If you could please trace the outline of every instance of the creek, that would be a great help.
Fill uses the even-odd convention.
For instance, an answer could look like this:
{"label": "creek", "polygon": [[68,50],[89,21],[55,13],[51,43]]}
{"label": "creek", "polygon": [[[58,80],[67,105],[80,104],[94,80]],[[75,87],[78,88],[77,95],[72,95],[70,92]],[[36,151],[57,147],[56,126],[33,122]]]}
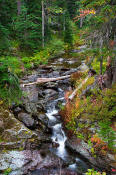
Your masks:
{"label": "creek", "polygon": [[31,73],[24,76],[21,81],[21,87],[24,95],[22,98],[22,104],[12,107],[12,111],[15,115],[11,115],[11,113],[7,112],[7,121],[4,123],[8,123],[5,130],[3,134],[7,142],[1,144],[2,149],[3,147],[7,150],[0,153],[1,161],[0,174],[10,168],[11,171],[9,175],[69,175],[83,175],[91,165],[88,160],[84,156],[80,154],[80,151],[75,152],[66,145],[66,143],[69,139],[66,135],[63,126],[62,120],[59,112],[62,106],[65,105],[65,92],[72,88],[72,84],[69,78],[63,80],[59,80],[55,82],[51,82],[43,83],[38,85],[34,84],[29,86],[23,86],[23,84],[33,82],[37,80],[37,78],[49,78],[58,77],[62,76],[69,75],[81,69],[85,69],[86,67],[85,63],[80,61],[77,57],[70,57],[63,56],[56,59],[52,59],[47,66],[41,66],[31,71]]}
{"label": "creek", "polygon": [[[69,90],[71,88],[71,84],[69,79],[65,79],[67,80],[59,80],[61,81],[47,83],[43,85],[47,92],[51,93],[51,95],[49,94],[44,94],[45,96],[46,105],[45,106],[46,112],[46,116],[47,116],[49,120],[48,123],[48,127],[50,127],[52,131],[51,138],[52,142],[52,146],[50,147],[50,151],[63,160],[67,165],[66,164],[66,169],[72,172],[75,172],[75,174],[84,174],[90,166],[89,162],[88,162],[81,156],[76,153],[73,152],[67,148],[66,147],[65,142],[66,144],[67,137],[64,131],[62,122],[61,117],[59,114],[59,110],[60,110],[59,106],[61,106],[65,105],[65,100],[64,95],[65,91]],[[52,62],[49,63],[50,67],[46,68],[51,72],[50,73],[44,74],[42,74],[42,77],[50,77],[55,74],[55,77],[59,76],[59,74],[63,76],[63,75],[67,75],[73,72],[75,72],[79,70],[78,65],[79,67],[80,63],[77,59],[68,58],[70,59],[64,58],[60,58],[56,60],[55,61],[51,63]],[[55,91],[53,94],[53,91],[49,91],[46,89],[53,89],[51,90],[57,89],[57,93],[55,95]],[[36,169],[35,174],[40,173]],[[82,63],[83,67],[85,66],[83,61]],[[51,68],[54,70],[50,71]],[[49,95],[49,99],[48,97]],[[33,174],[34,175],[34,171]]]}

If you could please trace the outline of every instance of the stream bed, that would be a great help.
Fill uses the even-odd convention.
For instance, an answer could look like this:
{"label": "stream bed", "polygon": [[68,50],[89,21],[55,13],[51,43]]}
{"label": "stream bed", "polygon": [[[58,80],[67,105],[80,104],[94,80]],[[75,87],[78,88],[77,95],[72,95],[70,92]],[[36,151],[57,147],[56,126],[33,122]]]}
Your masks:
{"label": "stream bed", "polygon": [[[69,79],[64,79],[66,80],[61,80],[56,82],[52,82],[46,83],[43,85],[47,92],[47,95],[45,92],[44,97],[46,102],[45,107],[45,113],[49,120],[48,122],[48,126],[52,131],[51,135],[52,145],[49,150],[58,157],[65,162],[65,169],[67,169],[67,173],[65,172],[66,175],[71,174],[72,171],[75,174],[84,174],[90,166],[89,162],[88,162],[81,156],[76,153],[74,153],[66,147],[65,143],[67,139],[67,138],[63,129],[63,127],[61,117],[59,114],[60,107],[58,106],[62,106],[66,104],[65,103],[64,93],[71,88],[71,83]],[[52,63],[50,63],[50,68],[49,66],[45,68],[51,72],[49,73],[45,75],[43,73],[42,77],[56,77],[70,74],[79,70],[78,66],[80,64],[77,59],[72,59],[60,58],[58,59]],[[34,175],[34,172],[39,174],[39,170],[33,171],[33,175]],[[86,67],[82,61],[83,68],[84,66]],[[50,71],[51,68],[54,71]],[[55,89],[57,93],[54,92]],[[60,174],[64,174],[63,172]],[[71,66],[72,63],[72,68]]]}
{"label": "stream bed", "polygon": [[[55,82],[50,82],[37,85],[23,86],[23,84],[33,82],[37,80],[37,78],[47,78],[58,77],[68,75],[79,70],[80,70],[80,64],[82,69],[87,68],[83,61],[82,63],[76,58],[69,58],[61,57],[63,58],[58,58],[51,61],[49,63],[47,66],[41,66],[33,70],[31,74],[28,74],[23,77],[21,81],[21,87],[25,95],[22,98],[23,103],[18,106],[13,105],[12,110],[14,114],[11,122],[14,128],[10,127],[11,124],[7,126],[8,128],[4,133],[5,137],[9,141],[6,143],[1,143],[2,147],[7,148],[7,151],[3,151],[0,155],[1,159],[0,168],[0,174],[3,175],[3,172],[10,168],[10,175],[83,175],[91,166],[89,162],[85,157],[78,153],[73,151],[66,146],[67,137],[64,131],[62,122],[61,117],[59,114],[60,107],[65,104],[65,100],[64,96],[65,92],[72,88],[72,84],[69,78],[63,80],[59,80]],[[11,116],[10,112],[8,116]]]}

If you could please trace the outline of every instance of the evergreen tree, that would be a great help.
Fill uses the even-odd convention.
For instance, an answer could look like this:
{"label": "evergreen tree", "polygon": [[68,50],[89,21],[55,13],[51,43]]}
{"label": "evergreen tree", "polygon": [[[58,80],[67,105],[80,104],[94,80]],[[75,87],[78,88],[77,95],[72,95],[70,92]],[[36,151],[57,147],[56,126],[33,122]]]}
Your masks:
{"label": "evergreen tree", "polygon": [[32,1],[24,1],[21,5],[21,12],[15,19],[14,25],[16,34],[16,38],[19,40],[21,48],[24,48],[33,50],[39,48],[39,46],[41,46],[41,13],[41,3],[36,0]]}
{"label": "evergreen tree", "polygon": [[16,1],[11,0],[13,1],[5,0],[6,1],[0,0],[0,54],[1,54],[7,50],[9,49],[10,45],[10,39],[12,38],[13,32],[13,16],[15,16],[16,12]]}
{"label": "evergreen tree", "polygon": [[77,8],[76,4],[77,0],[69,0],[65,1],[67,2],[67,9],[69,13],[71,19],[75,17],[77,10]]}
{"label": "evergreen tree", "polygon": [[73,31],[72,30],[70,18],[68,12],[66,12],[65,17],[65,25],[64,38],[64,42],[66,42],[66,43],[71,45],[72,44],[73,36],[72,38]]}

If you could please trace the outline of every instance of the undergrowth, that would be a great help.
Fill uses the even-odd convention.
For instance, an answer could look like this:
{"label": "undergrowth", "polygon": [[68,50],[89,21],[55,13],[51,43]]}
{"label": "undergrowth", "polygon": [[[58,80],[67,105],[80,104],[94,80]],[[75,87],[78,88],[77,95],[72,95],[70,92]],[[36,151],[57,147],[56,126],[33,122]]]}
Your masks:
{"label": "undergrowth", "polygon": [[18,74],[20,73],[20,64],[18,60],[16,59],[18,58],[12,57],[2,57],[0,60],[0,97],[4,102],[5,100],[6,104],[10,105],[12,102],[19,103],[21,95],[22,95],[22,93],[19,86],[19,81],[17,75]]}
{"label": "undergrowth", "polygon": [[[94,128],[95,132],[98,133],[98,138],[102,138],[101,145],[103,140],[103,143],[107,144],[108,148],[114,150],[114,148],[115,142],[114,144],[115,136],[115,132],[111,126],[111,120],[115,118],[116,114],[116,84],[114,85],[113,85],[111,89],[103,89],[105,90],[95,89],[91,90],[91,95],[84,97],[80,98],[78,94],[77,95],[73,101],[73,102],[68,101],[68,96],[66,96],[66,101],[67,101],[66,105],[62,111],[61,112],[65,125],[68,130],[69,131],[74,134],[79,138],[83,139],[86,141],[91,138],[93,134],[90,130],[90,128]],[[88,82],[86,87],[86,84],[84,87],[85,89],[88,85]],[[107,149],[104,146],[102,150]],[[89,79],[89,83],[93,82],[93,79],[91,82]],[[97,124],[97,129],[95,126],[96,122]],[[82,93],[81,89],[80,92]]]}

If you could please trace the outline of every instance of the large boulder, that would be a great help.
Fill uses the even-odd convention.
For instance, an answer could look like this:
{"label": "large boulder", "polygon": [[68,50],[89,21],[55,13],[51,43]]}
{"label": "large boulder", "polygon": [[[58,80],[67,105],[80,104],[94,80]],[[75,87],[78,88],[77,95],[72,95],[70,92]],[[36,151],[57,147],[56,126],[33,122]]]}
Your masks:
{"label": "large boulder", "polygon": [[[38,139],[38,137],[36,133],[30,130],[22,123],[14,117],[14,115],[7,109],[2,106],[0,106],[0,129],[1,135],[0,139],[1,139],[0,145],[0,149],[8,149],[21,148],[21,149],[25,147],[29,140],[34,141],[39,143],[40,139]],[[32,123],[33,125],[33,120],[29,123]],[[38,147],[38,144],[37,145]]]}
{"label": "large boulder", "polygon": [[18,114],[18,117],[19,121],[23,122],[26,126],[30,128],[34,127],[35,122],[34,121],[34,120],[30,114],[24,113],[22,112]]}
{"label": "large boulder", "polygon": [[[41,151],[35,150],[26,150],[20,151],[12,150],[14,151],[10,151],[3,153],[2,151],[0,154],[1,159],[0,172],[2,172],[2,174],[1,175],[6,171],[7,172],[8,170],[12,172],[9,173],[9,175],[18,175],[31,174],[31,172],[37,169],[38,169],[38,175],[40,171],[41,170],[43,169],[48,170],[52,169],[51,170],[55,168],[59,168],[60,165],[63,165],[63,161],[59,158],[53,154],[48,151],[50,150],[47,150],[47,154],[45,150],[39,150]],[[43,174],[42,172],[41,174]]]}
{"label": "large boulder", "polygon": [[85,141],[80,139],[75,136],[73,136],[73,137],[67,140],[66,143],[66,147],[67,147],[73,151],[78,153],[80,154],[88,160],[93,166],[93,167],[103,169],[103,167],[105,171],[110,172],[113,167],[113,170],[116,166],[115,162],[116,158],[116,154],[107,153],[107,154],[103,156],[104,155],[96,154],[96,156],[93,156],[92,152],[91,154],[91,148]]}
{"label": "large boulder", "polygon": [[[53,162],[52,158],[57,162],[58,162],[58,158],[56,158],[52,155],[53,156],[45,154],[46,160],[44,163],[44,159],[41,154],[40,151],[37,151],[38,148],[41,149],[42,143],[47,143],[47,150],[48,148],[48,144],[50,141],[50,139],[48,135],[43,134],[43,131],[40,130],[35,132],[28,129],[23,123],[16,119],[12,113],[9,110],[2,106],[0,106],[0,157],[0,162],[1,160],[0,167],[0,173],[1,175],[8,171],[11,171],[10,175],[20,175],[24,174],[28,174],[28,172],[33,170],[37,167],[38,169],[41,164],[41,167],[50,166],[54,165],[54,161]],[[34,121],[28,114],[25,113],[21,113],[17,116],[27,125],[33,125]],[[56,166],[58,164],[56,163],[55,163]]]}

